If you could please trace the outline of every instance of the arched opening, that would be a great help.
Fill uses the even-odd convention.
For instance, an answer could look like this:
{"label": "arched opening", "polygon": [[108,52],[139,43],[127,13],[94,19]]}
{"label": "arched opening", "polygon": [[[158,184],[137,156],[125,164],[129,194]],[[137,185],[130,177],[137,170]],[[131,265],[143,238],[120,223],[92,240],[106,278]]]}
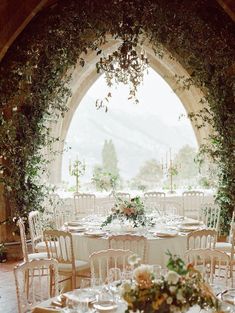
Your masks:
{"label": "arched opening", "polygon": [[[97,192],[92,180],[95,167],[102,166],[102,150],[111,141],[114,149],[112,158],[117,159],[118,172],[122,181],[119,188],[129,189],[138,188],[141,179],[134,179],[138,174],[141,167],[152,164],[152,172],[157,164],[166,167],[166,157],[169,164],[169,156],[170,150],[172,161],[181,148],[187,146],[196,151],[198,146],[191,122],[186,116],[186,112],[180,100],[163,78],[150,67],[146,73],[143,82],[138,90],[138,104],[128,100],[128,88],[123,85],[112,86],[111,90],[107,87],[104,75],[98,78],[85,95],[75,112],[68,130],[66,139],[67,149],[63,152],[62,175],[62,181],[69,190],[74,190],[75,180],[68,170],[76,159],[83,160],[86,166],[85,174],[81,176],[80,192]],[[110,90],[112,95],[108,105],[108,113],[103,109],[98,110],[95,106],[96,99],[103,99]],[[161,184],[156,174],[155,183],[149,181],[145,188],[163,188],[167,183],[167,178],[163,179]],[[148,179],[154,179],[154,175]]]}
{"label": "arched opening", "polygon": [[[95,69],[95,64],[98,59],[96,53],[90,52],[86,57],[87,62],[84,68],[81,68],[78,64],[73,73],[73,78],[71,82],[72,95],[68,103],[69,110],[66,113],[64,117],[60,119],[56,125],[52,125],[52,134],[56,137],[60,138],[60,142],[56,143],[55,149],[62,151],[64,148],[64,143],[66,139],[67,133],[74,114],[82,99],[93,84],[99,77]],[[181,76],[185,78],[189,78],[189,75],[179,62],[171,58],[169,53],[165,50],[163,59],[155,55],[151,47],[145,44],[144,49],[148,56],[152,69],[158,73],[169,85],[173,89],[183,105],[187,113],[196,112],[202,108],[200,101],[202,97],[202,91],[193,86],[188,90],[181,88],[180,84],[176,82],[176,77]],[[59,154],[50,165],[50,183],[55,184],[61,184],[62,154]],[[204,139],[208,137],[209,129],[205,127],[205,128],[198,129],[192,121],[192,125],[198,145],[202,144]],[[108,53],[114,49],[119,42],[110,39],[107,45],[103,49],[104,53]]]}

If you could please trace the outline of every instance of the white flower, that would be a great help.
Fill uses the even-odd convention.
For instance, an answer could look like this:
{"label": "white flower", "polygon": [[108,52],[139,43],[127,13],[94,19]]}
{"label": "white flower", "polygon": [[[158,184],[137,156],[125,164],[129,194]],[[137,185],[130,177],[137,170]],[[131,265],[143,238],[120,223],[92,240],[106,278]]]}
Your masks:
{"label": "white flower", "polygon": [[166,276],[166,279],[169,285],[170,284],[176,285],[178,283],[179,279],[180,276],[175,272],[173,271],[169,271]]}
{"label": "white flower", "polygon": [[169,289],[171,293],[171,294],[175,294],[175,293],[177,289],[177,287],[175,286],[170,286]]}
{"label": "white flower", "polygon": [[181,301],[181,302],[185,301],[185,299],[183,295],[182,289],[178,289],[177,295],[176,296],[177,300]]}
{"label": "white flower", "polygon": [[128,257],[128,263],[133,266],[138,264],[139,263],[141,259],[137,254],[134,254]]}
{"label": "white flower", "polygon": [[167,304],[171,304],[173,301],[172,297],[168,297],[166,301]]}
{"label": "white flower", "polygon": [[133,273],[133,277],[137,283],[137,284],[143,288],[149,288],[152,286],[153,282],[153,267],[149,265],[145,265],[143,264],[136,268]]}
{"label": "white flower", "polygon": [[126,281],[125,282],[124,281],[120,287],[120,291],[121,295],[125,295],[123,294],[127,293],[131,291],[131,286],[130,282]]}

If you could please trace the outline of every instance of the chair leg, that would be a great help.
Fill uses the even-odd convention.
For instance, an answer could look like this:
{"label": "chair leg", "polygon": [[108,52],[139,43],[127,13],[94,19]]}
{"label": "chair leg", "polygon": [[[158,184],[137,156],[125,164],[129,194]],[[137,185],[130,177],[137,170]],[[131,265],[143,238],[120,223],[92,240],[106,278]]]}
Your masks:
{"label": "chair leg", "polygon": [[71,278],[72,286],[72,290],[76,289],[76,273],[73,273]]}

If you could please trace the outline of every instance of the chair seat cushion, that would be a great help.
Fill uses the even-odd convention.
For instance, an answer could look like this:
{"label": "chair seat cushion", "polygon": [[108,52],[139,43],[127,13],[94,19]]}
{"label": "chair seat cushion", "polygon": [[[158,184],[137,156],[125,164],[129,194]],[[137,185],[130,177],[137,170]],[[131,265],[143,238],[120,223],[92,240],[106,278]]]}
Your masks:
{"label": "chair seat cushion", "polygon": [[35,247],[35,250],[38,252],[46,252],[47,251],[46,246],[46,245],[45,241],[41,241],[43,242],[38,242]]}
{"label": "chair seat cushion", "polygon": [[[90,268],[89,263],[85,261],[79,260],[75,260],[75,263],[76,271],[80,271],[85,270]],[[71,264],[67,264],[59,263],[58,267],[59,271],[68,272],[66,271],[70,272],[72,270],[72,266]]]}
{"label": "chair seat cushion", "polygon": [[229,252],[231,252],[232,244],[227,242],[217,242],[215,245],[215,249],[222,251]]}
{"label": "chair seat cushion", "polygon": [[47,259],[48,257],[47,253],[42,252],[40,253],[34,253],[28,254],[28,256],[29,260],[42,259]]}

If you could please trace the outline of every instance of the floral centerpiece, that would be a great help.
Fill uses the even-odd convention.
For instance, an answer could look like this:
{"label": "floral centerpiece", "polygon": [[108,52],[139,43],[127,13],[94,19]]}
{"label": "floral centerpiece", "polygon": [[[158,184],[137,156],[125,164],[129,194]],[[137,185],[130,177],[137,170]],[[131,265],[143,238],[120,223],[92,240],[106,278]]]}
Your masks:
{"label": "floral centerpiece", "polygon": [[117,219],[121,220],[125,220],[132,223],[133,227],[145,226],[151,222],[147,216],[145,215],[144,206],[143,202],[141,201],[140,197],[136,197],[129,200],[124,200],[119,198],[118,197],[114,207],[112,208],[112,212],[101,225],[103,227],[113,222],[113,220]]}
{"label": "floral centerpiece", "polygon": [[125,313],[135,312],[150,313],[180,313],[188,311],[190,307],[197,305],[202,309],[210,308],[215,312],[223,313],[219,308],[219,302],[209,287],[204,281],[200,273],[190,265],[186,267],[183,261],[179,258],[170,254],[170,258],[168,264],[168,273],[160,278],[156,278],[151,265],[141,265],[134,270],[133,275],[133,280],[124,282],[120,287],[122,296],[127,303],[127,308]]}

